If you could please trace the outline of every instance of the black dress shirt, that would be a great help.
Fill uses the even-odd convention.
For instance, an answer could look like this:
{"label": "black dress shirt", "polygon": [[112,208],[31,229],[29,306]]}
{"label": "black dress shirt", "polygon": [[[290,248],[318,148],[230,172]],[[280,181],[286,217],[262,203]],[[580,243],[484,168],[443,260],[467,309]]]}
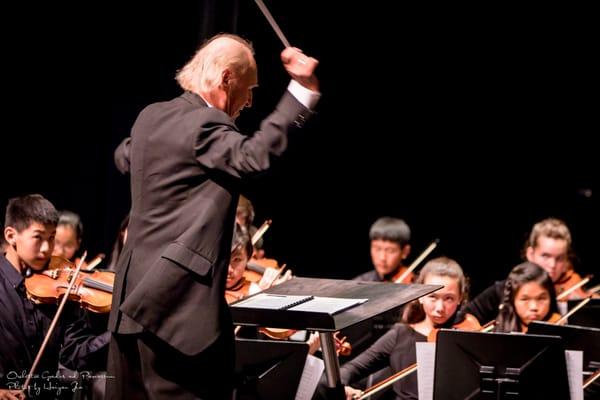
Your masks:
{"label": "black dress shirt", "polygon": [[[57,309],[57,304],[35,304],[27,298],[23,277],[4,256],[0,254],[0,388],[20,389],[25,381],[38,351],[42,343]],[[105,362],[110,333],[95,335],[91,333],[82,312],[75,303],[68,302],[51,336],[31,382],[28,398],[56,398],[60,391],[63,395],[72,394],[72,388],[61,383],[57,372],[59,361],[71,369],[91,369],[103,366],[92,364]]]}

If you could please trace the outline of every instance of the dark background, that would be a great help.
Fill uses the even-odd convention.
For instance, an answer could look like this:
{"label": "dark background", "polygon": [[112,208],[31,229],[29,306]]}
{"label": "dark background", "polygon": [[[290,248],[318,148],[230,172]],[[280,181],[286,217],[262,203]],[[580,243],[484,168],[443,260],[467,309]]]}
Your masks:
{"label": "dark background", "polygon": [[[368,230],[373,221],[384,214],[404,218],[413,229],[413,259],[435,238],[442,240],[434,254],[455,257],[470,276],[476,292],[506,274],[519,260],[522,245],[533,223],[550,216],[564,218],[572,230],[578,270],[585,274],[597,270],[593,242],[598,238],[592,192],[597,170],[595,136],[598,132],[598,63],[590,10],[557,8],[463,8],[425,4],[418,8],[378,1],[364,3],[269,0],[265,2],[291,43],[320,60],[319,74],[323,95],[317,114],[276,167],[245,190],[257,210],[256,225],[271,217],[274,223],[265,238],[267,252],[301,276],[349,278],[370,268]],[[254,43],[259,70],[259,84],[252,109],[244,111],[237,124],[250,134],[274,106],[289,81],[278,58],[283,47],[252,0],[222,0],[154,5],[140,2],[79,6],[26,6],[5,15],[15,21],[17,28],[5,29],[5,90],[3,158],[5,177],[0,203],[3,210],[9,197],[34,192],[42,193],[60,209],[70,209],[82,215],[86,231],[83,245],[93,254],[110,251],[119,223],[129,208],[128,179],[116,171],[111,155],[145,105],[180,95],[174,76],[205,38],[222,31],[237,32]]]}

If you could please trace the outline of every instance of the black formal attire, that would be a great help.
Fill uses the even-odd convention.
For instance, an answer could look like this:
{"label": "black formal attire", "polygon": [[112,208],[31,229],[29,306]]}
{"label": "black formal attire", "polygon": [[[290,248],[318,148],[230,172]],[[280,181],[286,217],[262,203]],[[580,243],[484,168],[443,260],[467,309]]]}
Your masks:
{"label": "black formal attire", "polygon": [[[416,342],[426,342],[428,338],[417,332],[407,324],[397,324],[380,338],[369,348],[340,368],[342,384],[349,386],[370,374],[388,366],[394,374],[416,362]],[[396,399],[418,399],[416,372],[392,384]]]}
{"label": "black formal attire", "polygon": [[[57,304],[35,304],[27,298],[24,278],[3,255],[0,255],[0,388],[21,388],[27,376],[57,310]],[[68,301],[50,338],[30,385],[30,389],[27,393],[28,398],[50,399],[71,394],[74,388],[58,374],[59,361],[70,369],[77,370],[102,368],[106,361],[110,336],[108,332],[101,335],[95,335],[91,331],[81,310],[76,303]]]}
{"label": "black formal attire", "polygon": [[141,112],[133,126],[130,142],[119,149],[128,151],[128,157],[114,156],[128,161],[123,168],[130,171],[132,204],[127,240],[118,262],[109,327],[114,333],[109,356],[109,374],[116,378],[108,381],[107,394],[109,399],[132,398],[208,399],[227,398],[231,391],[234,357],[233,326],[224,294],[240,183],[247,178],[270,167],[273,157],[281,155],[287,147],[289,131],[302,125],[311,112],[287,90],[274,112],[262,122],[259,130],[250,137],[241,134],[231,118],[222,111],[211,107],[198,95],[188,92],[172,100],[150,105]]}
{"label": "black formal attire", "polygon": [[502,302],[504,292],[505,280],[501,281],[497,281],[492,285],[487,288],[468,303],[464,309],[464,311],[476,317],[482,326],[483,325],[497,318],[499,307]]}

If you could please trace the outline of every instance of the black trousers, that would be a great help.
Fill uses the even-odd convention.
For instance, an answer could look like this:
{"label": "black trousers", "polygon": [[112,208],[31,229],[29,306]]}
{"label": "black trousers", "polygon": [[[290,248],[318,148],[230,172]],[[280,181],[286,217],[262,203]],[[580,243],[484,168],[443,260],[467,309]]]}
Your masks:
{"label": "black trousers", "polygon": [[152,334],[143,333],[129,335],[113,334],[109,350],[106,400],[167,399],[179,399],[230,400],[232,396],[234,361],[234,350],[233,335],[223,335],[212,345],[198,355],[186,356]]}

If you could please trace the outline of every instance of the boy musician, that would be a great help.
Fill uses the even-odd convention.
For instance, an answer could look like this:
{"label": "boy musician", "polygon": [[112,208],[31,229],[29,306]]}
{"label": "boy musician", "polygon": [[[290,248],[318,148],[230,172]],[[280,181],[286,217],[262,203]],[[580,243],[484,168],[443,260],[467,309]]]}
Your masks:
{"label": "boy musician", "polygon": [[[374,269],[355,277],[354,280],[383,282],[395,282],[408,268],[402,265],[403,261],[407,258],[410,253],[411,247],[409,243],[411,232],[409,226],[401,219],[389,217],[381,217],[373,223],[369,231],[371,259]],[[410,273],[399,283],[411,283],[414,279],[414,274]]]}
{"label": "boy musician", "polygon": [[53,250],[58,214],[53,205],[41,195],[35,194],[10,199],[6,211],[4,236],[8,244],[6,254],[0,256],[0,399],[23,399],[28,398],[45,399],[71,395],[77,389],[60,382],[57,373],[59,361],[70,368],[76,370],[99,367],[95,363],[106,358],[109,333],[96,336],[90,334],[84,319],[80,318],[80,309],[73,303],[67,303],[50,338],[28,388],[22,388],[58,307],[56,303],[48,304],[36,304],[28,298],[25,281],[31,274],[42,271],[47,267]]}

